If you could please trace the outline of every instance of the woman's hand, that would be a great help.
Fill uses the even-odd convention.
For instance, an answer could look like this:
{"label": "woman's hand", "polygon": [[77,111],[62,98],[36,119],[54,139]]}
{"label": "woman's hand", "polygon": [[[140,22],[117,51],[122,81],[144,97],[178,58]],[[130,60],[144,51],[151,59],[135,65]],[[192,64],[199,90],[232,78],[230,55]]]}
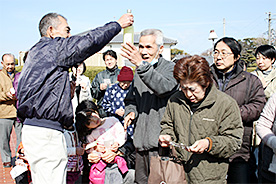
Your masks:
{"label": "woman's hand", "polygon": [[93,152],[92,151],[89,155],[88,153],[88,158],[89,162],[94,163],[92,164],[97,163],[99,162],[101,158],[97,153]]}
{"label": "woman's hand", "polygon": [[171,136],[169,135],[160,135],[159,138],[159,144],[163,147],[169,147],[170,146]]}
{"label": "woman's hand", "polygon": [[208,149],[209,145],[209,140],[207,139],[202,139],[197,141],[193,144],[194,145],[188,147],[187,150],[187,151],[195,153],[202,154],[204,151]]}
{"label": "woman's hand", "polygon": [[119,147],[119,143],[115,142],[111,145],[111,146],[110,150],[114,152],[117,152]]}
{"label": "woman's hand", "polygon": [[126,111],[122,108],[120,108],[116,110],[115,113],[116,114],[120,116],[120,117],[124,117],[123,116],[125,112]]}
{"label": "woman's hand", "polygon": [[96,151],[102,153],[104,153],[106,148],[104,145],[98,144],[95,148]]}
{"label": "woman's hand", "polygon": [[101,156],[102,160],[108,163],[110,163],[115,159],[116,153],[108,149],[105,153]]}

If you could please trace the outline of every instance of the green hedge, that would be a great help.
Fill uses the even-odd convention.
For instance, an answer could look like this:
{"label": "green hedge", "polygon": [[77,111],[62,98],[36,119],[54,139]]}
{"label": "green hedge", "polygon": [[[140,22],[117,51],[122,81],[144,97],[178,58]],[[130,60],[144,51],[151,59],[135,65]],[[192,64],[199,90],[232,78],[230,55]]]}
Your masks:
{"label": "green hedge", "polygon": [[[89,77],[90,81],[93,82],[91,81],[95,78],[96,74],[106,69],[106,67],[100,67],[90,66],[86,66],[86,72],[83,74],[88,77]],[[21,71],[23,67],[24,66],[17,66],[16,69],[16,71]]]}
{"label": "green hedge", "polygon": [[89,77],[90,81],[92,82],[96,75],[100,72],[106,69],[106,67],[100,67],[90,66],[86,66],[86,70],[84,74],[85,76]]}

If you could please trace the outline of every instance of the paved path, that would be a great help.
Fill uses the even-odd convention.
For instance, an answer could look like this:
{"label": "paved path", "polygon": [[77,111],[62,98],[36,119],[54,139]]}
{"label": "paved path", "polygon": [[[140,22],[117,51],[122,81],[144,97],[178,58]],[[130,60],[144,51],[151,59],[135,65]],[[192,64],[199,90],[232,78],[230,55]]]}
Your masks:
{"label": "paved path", "polygon": [[[3,168],[1,157],[0,155],[0,160],[1,164],[0,169],[0,183],[3,184],[13,184],[16,182],[11,178],[10,173],[10,172],[12,168]],[[10,142],[10,146],[12,151],[12,157],[16,156],[15,155],[16,140],[16,136],[14,130],[12,130],[11,138]]]}

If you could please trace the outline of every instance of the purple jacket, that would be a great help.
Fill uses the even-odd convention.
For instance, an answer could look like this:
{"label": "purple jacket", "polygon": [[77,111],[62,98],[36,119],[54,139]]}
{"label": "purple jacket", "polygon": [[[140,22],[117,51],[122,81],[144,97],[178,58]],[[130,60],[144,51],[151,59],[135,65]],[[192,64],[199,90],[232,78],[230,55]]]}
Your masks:
{"label": "purple jacket", "polygon": [[70,85],[68,69],[78,63],[82,62],[89,57],[99,51],[107,44],[121,31],[121,26],[116,22],[111,22],[101,27],[91,30],[86,34],[82,36],[72,36],[68,38],[64,38],[58,37],[53,39],[48,37],[42,37],[39,42],[32,47],[29,52],[21,74],[18,86],[18,96],[19,104],[17,113],[20,120],[24,120],[24,124],[35,126],[48,128],[63,131],[63,128],[70,127],[73,123],[73,111],[70,94]]}
{"label": "purple jacket", "polygon": [[[15,74],[13,82],[13,86],[15,90],[15,95],[17,98],[17,91],[19,79],[21,72],[19,72],[15,73]],[[18,102],[17,100],[16,107],[17,109],[18,107]],[[17,117],[17,121],[20,122],[20,121]]]}

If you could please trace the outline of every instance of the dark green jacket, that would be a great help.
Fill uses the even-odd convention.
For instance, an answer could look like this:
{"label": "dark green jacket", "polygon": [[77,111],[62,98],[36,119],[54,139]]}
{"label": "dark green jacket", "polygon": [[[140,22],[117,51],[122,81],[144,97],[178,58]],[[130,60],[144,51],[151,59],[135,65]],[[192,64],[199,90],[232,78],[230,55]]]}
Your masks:
{"label": "dark green jacket", "polygon": [[202,154],[193,154],[185,150],[177,149],[178,154],[185,164],[184,168],[187,174],[186,177],[189,183],[226,183],[226,176],[228,169],[228,158],[236,152],[240,148],[242,141],[243,130],[239,107],[234,99],[212,86],[210,91],[199,107],[193,114],[189,106],[186,102],[185,94],[181,91],[176,92],[170,99],[167,105],[165,113],[161,123],[162,130],[160,135],[170,135],[174,141],[183,143],[188,146],[190,146],[198,140],[210,137],[213,143],[211,150]]}

